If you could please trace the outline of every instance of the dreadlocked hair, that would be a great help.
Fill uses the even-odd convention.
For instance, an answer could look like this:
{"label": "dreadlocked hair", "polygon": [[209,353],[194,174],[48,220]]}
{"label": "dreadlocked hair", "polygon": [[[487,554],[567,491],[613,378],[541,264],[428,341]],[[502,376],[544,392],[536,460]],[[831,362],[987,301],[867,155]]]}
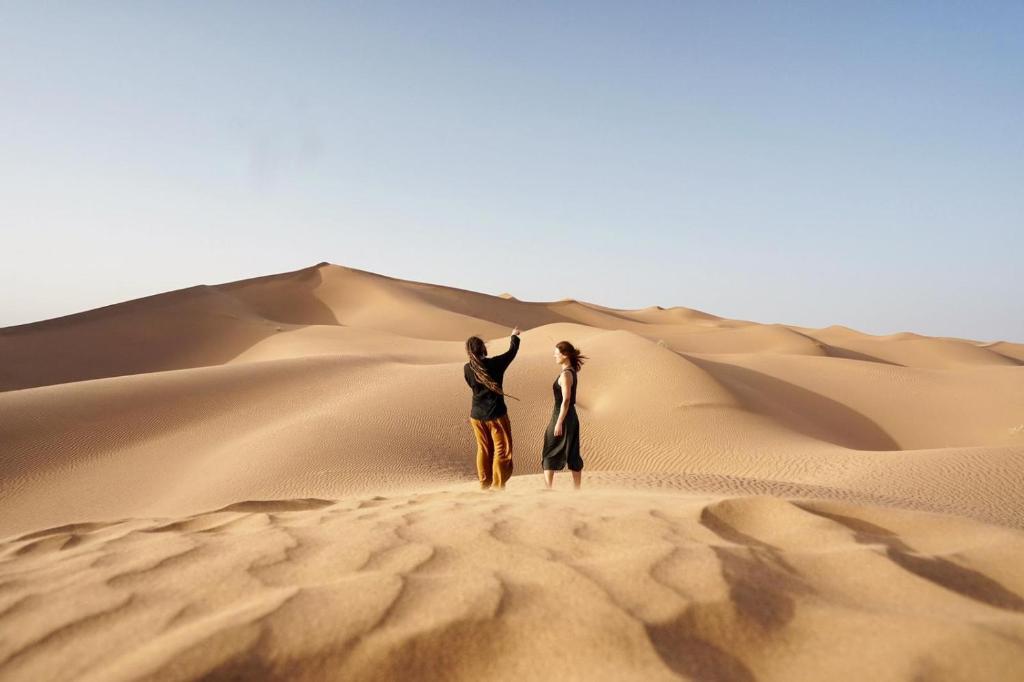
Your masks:
{"label": "dreadlocked hair", "polygon": [[472,336],[466,342],[466,349],[469,360],[470,367],[477,380],[491,391],[500,395],[517,400],[519,399],[504,392],[494,379],[489,375],[486,368],[483,364],[482,359],[486,357],[487,351],[484,341],[478,337]]}

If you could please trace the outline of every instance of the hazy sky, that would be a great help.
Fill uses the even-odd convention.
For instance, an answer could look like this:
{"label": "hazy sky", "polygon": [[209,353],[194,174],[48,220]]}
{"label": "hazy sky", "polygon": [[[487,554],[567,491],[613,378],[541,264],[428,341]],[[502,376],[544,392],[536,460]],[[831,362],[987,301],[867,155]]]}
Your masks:
{"label": "hazy sky", "polygon": [[0,2],[0,326],[33,321],[172,289],[293,270],[324,260],[399,277],[536,300],[574,297],[614,307],[686,305],[729,317],[817,326],[843,324],[876,334],[902,331],[1024,342],[1024,2],[1011,2],[409,2],[309,3],[287,2]]}

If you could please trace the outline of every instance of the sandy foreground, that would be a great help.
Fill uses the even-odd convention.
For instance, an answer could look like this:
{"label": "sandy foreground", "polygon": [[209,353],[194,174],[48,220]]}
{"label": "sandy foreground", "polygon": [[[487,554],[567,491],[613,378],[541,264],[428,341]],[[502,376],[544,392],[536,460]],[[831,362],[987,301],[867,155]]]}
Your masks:
{"label": "sandy foreground", "polygon": [[[296,272],[163,294],[52,320],[0,330],[0,680],[380,679],[723,680],[1024,680],[1024,345],[904,334],[877,337],[841,327],[817,329],[725,319],[687,308],[616,310],[572,300],[536,303],[401,280],[322,263]],[[462,365],[467,335],[486,337],[492,353],[504,352],[511,326],[524,328],[522,350],[505,377],[516,444],[514,477],[504,493],[478,490]],[[552,345],[570,339],[591,358],[579,377],[585,490],[575,493],[562,473],[553,492],[542,490],[538,453],[551,407]]]}

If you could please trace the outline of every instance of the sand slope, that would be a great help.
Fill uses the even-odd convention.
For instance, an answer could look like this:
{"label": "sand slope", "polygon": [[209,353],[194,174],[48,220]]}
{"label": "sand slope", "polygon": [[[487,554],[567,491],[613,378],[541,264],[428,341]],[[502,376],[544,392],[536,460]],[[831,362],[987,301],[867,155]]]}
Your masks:
{"label": "sand slope", "polygon": [[809,680],[1001,679],[1024,666],[1024,574],[1006,564],[1007,553],[1024,554],[1024,534],[964,520],[822,502],[791,502],[771,497],[717,497],[635,491],[542,492],[532,484],[503,495],[456,489],[408,495],[236,503],[220,510],[174,519],[143,519],[67,526],[21,536],[0,545],[1,619],[16,624],[0,642],[0,679],[130,680],[135,679],[318,679]]}
{"label": "sand slope", "polygon": [[[818,329],[726,319],[688,308],[617,310],[579,301],[526,302],[321,264],[291,273],[161,294],[67,317],[0,330],[0,588],[0,679],[272,678],[339,679],[526,677],[530,679],[1001,679],[1024,664],[1020,558],[1024,534],[1024,353],[1021,344],[901,335],[873,336],[840,327]],[[461,376],[466,335],[484,335],[493,353],[505,351],[511,326],[524,328],[522,350],[505,379],[516,442],[516,474],[506,495],[475,493],[467,391]],[[579,408],[589,492],[539,492],[539,444],[551,408],[552,344],[570,338],[592,358],[580,376]]]}

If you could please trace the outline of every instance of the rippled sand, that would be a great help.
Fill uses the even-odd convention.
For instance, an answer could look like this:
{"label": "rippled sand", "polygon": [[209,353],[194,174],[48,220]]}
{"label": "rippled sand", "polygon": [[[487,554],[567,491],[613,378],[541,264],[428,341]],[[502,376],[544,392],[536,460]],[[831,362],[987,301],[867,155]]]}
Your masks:
{"label": "rippled sand", "polygon": [[[325,264],[292,273],[174,292],[0,332],[0,680],[242,679],[863,680],[1009,680],[1024,667],[1024,345],[901,334],[879,337],[840,327],[813,329],[730,320],[686,308],[623,311],[575,301],[536,303],[399,280]],[[476,491],[462,341],[475,332],[501,353],[513,324],[524,328],[522,350],[506,376],[516,447],[514,476],[505,494]],[[541,489],[539,445],[551,407],[551,345],[566,337],[592,358],[579,376],[585,491]]]}

